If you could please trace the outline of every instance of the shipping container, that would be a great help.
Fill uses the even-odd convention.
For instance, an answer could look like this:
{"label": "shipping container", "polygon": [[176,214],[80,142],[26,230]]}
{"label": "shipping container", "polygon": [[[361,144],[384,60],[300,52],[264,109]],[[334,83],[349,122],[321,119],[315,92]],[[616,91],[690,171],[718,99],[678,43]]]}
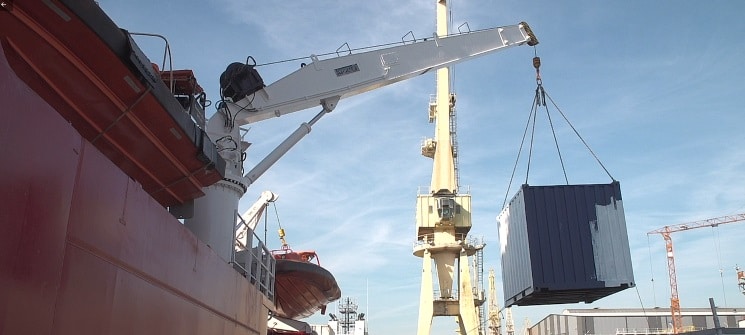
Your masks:
{"label": "shipping container", "polygon": [[539,305],[584,302],[588,303],[633,286],[634,282],[627,231],[619,182],[615,181],[609,184],[538,186],[524,185],[498,216],[503,283],[506,306],[519,305]]}

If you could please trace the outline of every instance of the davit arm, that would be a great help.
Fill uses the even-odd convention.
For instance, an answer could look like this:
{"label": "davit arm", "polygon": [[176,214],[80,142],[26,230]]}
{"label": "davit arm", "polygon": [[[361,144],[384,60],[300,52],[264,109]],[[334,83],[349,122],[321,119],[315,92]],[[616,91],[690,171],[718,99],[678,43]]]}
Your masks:
{"label": "davit arm", "polygon": [[236,250],[244,250],[248,244],[249,235],[253,233],[264,211],[270,202],[276,201],[278,197],[275,193],[267,190],[262,192],[257,200],[240,218],[237,223],[235,228],[236,244]]}

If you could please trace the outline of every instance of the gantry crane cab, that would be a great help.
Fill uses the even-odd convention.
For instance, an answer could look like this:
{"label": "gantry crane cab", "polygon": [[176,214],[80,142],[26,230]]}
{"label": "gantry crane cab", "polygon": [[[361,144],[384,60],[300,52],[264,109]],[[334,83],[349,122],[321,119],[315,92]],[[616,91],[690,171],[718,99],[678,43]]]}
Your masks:
{"label": "gantry crane cab", "polygon": [[465,236],[470,230],[472,226],[471,215],[471,194],[463,194],[447,196],[435,196],[427,194],[419,194],[417,198],[416,216],[419,223],[417,235],[420,241],[432,235],[437,227],[454,227],[456,236]]}
{"label": "gantry crane cab", "polygon": [[442,221],[450,221],[454,218],[456,209],[456,205],[454,197],[441,197],[435,198],[437,201],[437,209],[438,215]]}

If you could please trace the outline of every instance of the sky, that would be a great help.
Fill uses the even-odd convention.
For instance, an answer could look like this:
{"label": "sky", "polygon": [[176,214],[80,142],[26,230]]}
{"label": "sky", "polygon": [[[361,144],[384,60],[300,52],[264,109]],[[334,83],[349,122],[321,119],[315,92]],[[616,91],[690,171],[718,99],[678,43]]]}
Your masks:
{"label": "sky", "polygon": [[[745,2],[732,0],[626,1],[453,1],[449,4],[454,28],[466,22],[472,30],[528,22],[541,43],[537,47],[519,46],[456,65],[453,71],[453,89],[457,96],[460,191],[472,194],[474,224],[470,235],[485,239],[484,278],[490,268],[497,272],[497,294],[503,301],[497,218],[505,197],[511,198],[525,179],[525,160],[520,162],[512,185],[510,179],[536,86],[532,57],[536,54],[542,58],[541,74],[544,88],[621,186],[636,287],[588,304],[513,307],[516,330],[568,308],[646,308],[670,306],[667,267],[662,237],[646,233],[664,226],[745,212],[745,145],[743,100],[745,72]],[[265,189],[280,195],[257,234],[266,236],[270,247],[278,248],[277,228],[285,228],[288,243],[296,250],[316,250],[322,265],[334,274],[345,296],[355,297],[368,320],[370,334],[414,334],[416,330],[422,261],[411,254],[415,235],[415,203],[418,190],[429,186],[433,161],[420,155],[420,142],[435,133],[427,118],[428,101],[435,88],[434,74],[425,75],[338,102],[338,107],[314,126],[313,131],[252,185],[241,201],[239,212],[245,211]],[[334,51],[346,42],[352,49],[398,41],[410,31],[418,38],[431,36],[435,29],[435,1],[262,1],[218,0],[187,1],[99,0],[99,4],[120,27],[135,32],[159,33],[169,40],[175,69],[191,68],[213,102],[219,99],[218,78],[227,65],[252,56],[259,65]],[[734,266],[745,267],[745,222],[672,234],[681,307],[707,307],[710,296],[721,307],[745,307],[745,296],[738,291]],[[570,129],[554,112],[553,121],[570,184],[605,183],[612,181]],[[250,146],[245,169],[250,169],[301,124],[311,119],[320,109],[303,111],[247,126]],[[547,121],[539,119],[528,183],[532,185],[562,185],[564,179]],[[257,68],[267,85],[290,73],[299,66],[300,60]],[[156,63],[162,59],[163,43],[138,37],[137,42]],[[435,318],[432,334],[452,334],[456,326],[452,318]],[[306,322],[324,324],[328,316],[315,315]]]}

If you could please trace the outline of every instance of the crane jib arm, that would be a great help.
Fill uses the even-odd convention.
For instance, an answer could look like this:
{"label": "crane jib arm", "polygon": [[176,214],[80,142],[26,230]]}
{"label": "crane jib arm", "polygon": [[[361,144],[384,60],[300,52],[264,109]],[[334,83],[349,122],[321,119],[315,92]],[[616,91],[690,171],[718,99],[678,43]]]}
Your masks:
{"label": "crane jib arm", "polygon": [[311,62],[290,74],[267,86],[258,78],[250,76],[253,81],[246,85],[256,88],[246,92],[247,96],[233,95],[234,103],[227,104],[238,125],[247,124],[314,107],[320,106],[322,100],[334,97],[345,98],[411,78],[425,73],[479,56],[511,47],[525,44],[535,46],[538,42],[526,22],[521,24],[468,32],[441,37],[437,36],[396,46],[326,59],[311,56]]}

